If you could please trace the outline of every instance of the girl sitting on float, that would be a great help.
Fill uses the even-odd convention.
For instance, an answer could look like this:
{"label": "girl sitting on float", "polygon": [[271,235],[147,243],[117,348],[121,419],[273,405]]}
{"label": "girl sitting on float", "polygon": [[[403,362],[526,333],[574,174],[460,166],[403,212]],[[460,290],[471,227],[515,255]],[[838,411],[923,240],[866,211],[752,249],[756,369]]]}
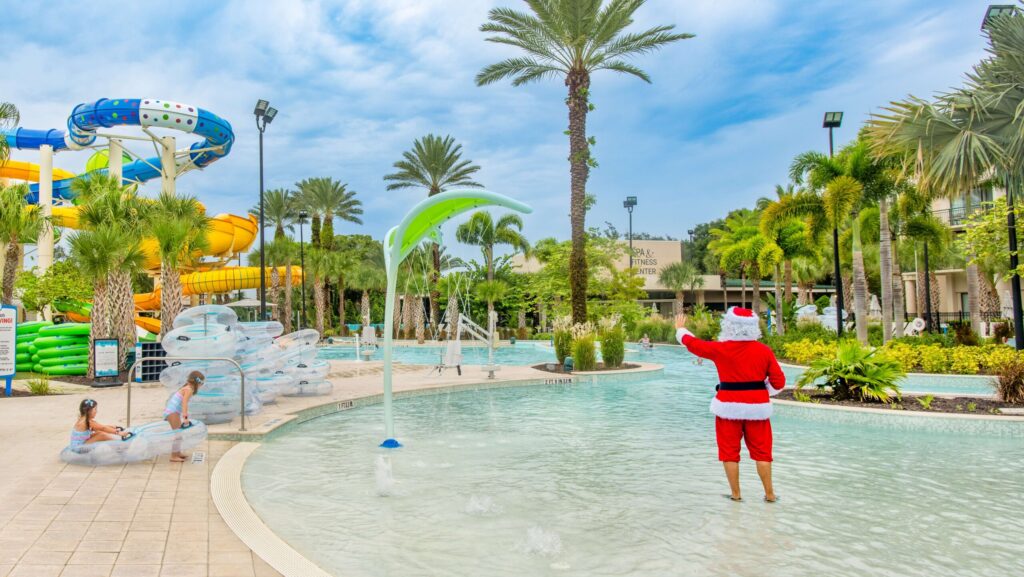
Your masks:
{"label": "girl sitting on float", "polygon": [[97,401],[90,399],[85,399],[80,403],[79,410],[80,416],[71,431],[70,447],[76,447],[102,441],[109,441],[126,438],[130,433],[126,432],[122,427],[107,425],[94,421],[98,410]]}

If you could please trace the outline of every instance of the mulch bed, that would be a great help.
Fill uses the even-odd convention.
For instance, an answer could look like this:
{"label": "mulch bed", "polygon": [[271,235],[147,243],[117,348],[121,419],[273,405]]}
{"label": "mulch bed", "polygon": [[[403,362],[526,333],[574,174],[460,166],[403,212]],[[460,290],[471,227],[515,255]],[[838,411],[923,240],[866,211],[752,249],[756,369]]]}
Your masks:
{"label": "mulch bed", "polygon": [[[572,374],[566,372],[561,364],[555,363],[541,363],[543,364],[534,365],[532,368],[546,372],[558,374]],[[597,367],[592,371],[585,371],[587,372],[616,371],[640,368],[642,366],[640,365],[628,363],[624,363],[618,367],[613,369],[605,368],[603,363],[599,362]],[[553,370],[548,369],[549,364],[554,366]],[[579,371],[571,371],[575,373]]]}
{"label": "mulch bed", "polygon": [[[804,390],[812,399],[808,402],[833,405],[902,411],[941,413],[980,414],[1015,416],[1020,415],[1006,415],[1000,411],[1007,408],[1024,409],[1024,404],[1007,403],[995,400],[975,397],[941,397],[935,396],[927,409],[917,400],[927,395],[917,395],[903,394],[901,403],[887,404],[876,402],[863,402],[855,400],[838,401],[831,398],[829,394],[810,390]],[[783,391],[775,398],[785,400],[796,401],[793,390],[788,389]]]}

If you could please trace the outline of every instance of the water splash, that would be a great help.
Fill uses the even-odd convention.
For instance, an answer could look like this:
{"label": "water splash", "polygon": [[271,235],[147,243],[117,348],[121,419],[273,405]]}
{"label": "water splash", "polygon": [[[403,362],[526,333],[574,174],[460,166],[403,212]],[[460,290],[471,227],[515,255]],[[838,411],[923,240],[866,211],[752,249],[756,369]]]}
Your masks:
{"label": "water splash", "polygon": [[375,473],[376,487],[378,496],[384,497],[394,495],[395,483],[390,458],[383,455],[378,455],[376,460],[375,469]]}
{"label": "water splash", "polygon": [[534,555],[551,557],[562,552],[562,542],[559,534],[553,531],[547,531],[537,525],[526,530],[526,540],[518,545],[517,550],[528,555]]}
{"label": "water splash", "polygon": [[471,495],[464,509],[465,513],[471,515],[482,516],[492,514],[497,514],[502,512],[501,506],[496,503],[492,497],[485,495],[481,496]]}

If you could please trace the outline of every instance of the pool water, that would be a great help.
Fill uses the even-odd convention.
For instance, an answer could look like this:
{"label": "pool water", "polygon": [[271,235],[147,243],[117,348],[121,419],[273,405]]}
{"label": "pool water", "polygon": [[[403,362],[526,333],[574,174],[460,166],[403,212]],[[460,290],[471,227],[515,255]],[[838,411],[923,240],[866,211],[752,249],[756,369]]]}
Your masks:
{"label": "pool water", "polygon": [[779,414],[774,418],[777,504],[764,504],[752,462],[741,464],[745,503],[734,503],[723,497],[727,489],[715,449],[709,402],[715,380],[713,365],[696,366],[682,349],[663,349],[645,357],[667,366],[663,375],[642,382],[523,387],[460,392],[401,399],[395,402],[396,429],[405,447],[389,453],[376,447],[383,437],[382,410],[377,404],[309,421],[256,450],[242,474],[246,497],[269,526],[300,552],[337,576],[664,576],[671,575],[1000,576],[1021,573],[1020,546],[1024,531],[1020,500],[1024,490],[1024,447],[1019,439],[944,433],[921,433],[807,421]]}

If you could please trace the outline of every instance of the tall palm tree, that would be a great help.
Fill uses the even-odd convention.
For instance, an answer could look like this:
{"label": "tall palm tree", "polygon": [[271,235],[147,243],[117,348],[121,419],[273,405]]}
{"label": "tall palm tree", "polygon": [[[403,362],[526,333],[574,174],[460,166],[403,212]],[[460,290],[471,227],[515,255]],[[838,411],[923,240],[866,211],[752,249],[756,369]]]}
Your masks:
{"label": "tall palm tree", "polygon": [[[481,168],[470,160],[462,158],[462,145],[456,143],[455,139],[449,135],[442,137],[431,134],[427,135],[414,141],[412,149],[402,153],[403,159],[392,164],[396,171],[384,177],[387,191],[415,188],[427,189],[428,197],[439,194],[453,187],[482,187],[472,178]],[[435,244],[432,250],[433,268],[430,280],[430,297],[431,303],[430,320],[434,327],[440,321],[438,284],[441,272],[440,249]]]}
{"label": "tall palm tree", "polygon": [[[264,219],[275,228],[274,241],[286,237],[286,231],[294,231],[293,223],[297,219],[299,198],[293,191],[281,188],[264,191]],[[250,214],[258,216],[260,212],[258,204],[249,209]]]}
{"label": "tall palm tree", "polygon": [[347,189],[347,185],[328,177],[315,177],[301,181],[296,185],[301,193],[301,203],[309,212],[312,218],[311,227],[311,242],[313,246],[332,249],[334,240],[334,218],[357,224],[363,224],[358,215],[363,215],[362,202],[355,197],[356,192]]}
{"label": "tall palm tree", "polygon": [[364,325],[371,324],[370,291],[377,291],[386,289],[386,281],[382,250],[375,250],[363,255],[363,257],[349,276],[349,285],[353,288],[362,292],[361,299],[361,318]]}
{"label": "tall palm tree", "polygon": [[703,286],[704,280],[699,270],[690,262],[682,261],[670,264],[661,269],[659,276],[659,281],[662,285],[676,292],[676,300],[674,306],[674,313],[678,314],[682,312],[684,305],[684,291]]}
{"label": "tall palm tree", "polygon": [[[499,218],[497,222],[493,220],[489,212],[479,211],[472,215],[468,221],[462,224],[457,228],[456,237],[459,242],[480,247],[486,265],[486,281],[494,281],[494,247],[500,245],[509,245],[516,251],[528,253],[530,247],[526,239],[521,233],[524,221],[516,214],[506,214]],[[488,303],[488,312],[493,311],[493,302]]]}
{"label": "tall palm tree", "polygon": [[587,113],[594,108],[590,101],[591,76],[598,70],[607,70],[628,74],[650,83],[649,75],[630,61],[633,57],[655,51],[670,43],[689,38],[694,35],[673,33],[674,25],[661,25],[639,32],[626,32],[643,0],[528,0],[529,13],[506,8],[494,8],[489,13],[489,21],[481,26],[481,31],[492,34],[487,41],[513,46],[525,52],[525,56],[513,57],[485,67],[476,77],[477,84],[481,86],[508,79],[516,86],[548,78],[563,78],[568,94],[566,100],[569,118],[570,216],[572,231],[572,253],[569,270],[573,321],[579,324],[586,321],[588,275],[585,248],[586,186],[590,169],[598,166],[589,149],[595,144],[594,138],[588,138],[586,129]]}
{"label": "tall palm tree", "polygon": [[327,313],[327,305],[326,282],[330,273],[331,259],[330,253],[322,248],[308,250],[306,255],[304,272],[312,281],[312,288],[315,316],[314,328],[323,336],[325,326],[325,320]]}
{"label": "tall palm tree", "polygon": [[[483,300],[487,303],[488,316],[483,325],[486,329],[490,327],[490,317],[493,313],[494,308],[493,303],[503,299],[509,290],[509,286],[504,281],[498,280],[491,280],[477,283],[473,288],[475,294],[478,299]],[[491,336],[492,342],[497,340],[497,329]]]}
{"label": "tall palm tree", "polygon": [[[118,314],[114,302],[114,291],[118,289],[112,283],[119,273],[136,270],[142,266],[143,254],[132,232],[115,223],[111,222],[74,233],[69,239],[72,256],[82,272],[93,281],[94,293],[91,314],[90,348],[97,337],[103,338],[116,334],[120,340]],[[128,350],[128,343],[120,341],[122,357],[119,361],[123,369]],[[93,356],[89,355],[87,376],[95,376]]]}
{"label": "tall palm tree", "polygon": [[0,290],[0,297],[4,303],[12,303],[16,273],[21,255],[21,242],[35,242],[38,237],[46,228],[47,220],[36,205],[27,205],[25,198],[29,191],[28,185],[21,184],[12,186],[0,186],[0,241],[6,243],[3,260],[2,290]]}
{"label": "tall palm tree", "polygon": [[[148,219],[147,213],[154,206],[140,198],[135,185],[123,185],[117,178],[102,174],[91,174],[72,181],[72,190],[80,200],[79,221],[86,230],[95,229],[112,223],[124,230],[124,240],[129,244],[128,249],[141,247],[142,236]],[[109,281],[109,302],[115,321],[114,334],[121,342],[122,366],[127,358],[128,350],[133,349],[137,337],[134,322],[134,307],[132,275],[140,269],[131,267],[139,263],[131,259],[125,259],[121,266],[111,269]]]}
{"label": "tall palm tree", "polygon": [[[13,103],[0,101],[0,130],[11,128],[17,125],[20,120],[20,114],[18,109]],[[9,157],[10,148],[5,138],[0,138],[0,162],[7,160]]]}
{"label": "tall palm tree", "polygon": [[204,209],[194,196],[178,196],[163,191],[145,216],[145,232],[156,240],[157,251],[160,258],[161,304],[161,337],[173,328],[173,322],[183,308],[180,275],[181,267],[192,263],[194,253],[208,246],[207,237],[210,220],[206,215]]}
{"label": "tall palm tree", "polygon": [[[747,209],[739,209],[729,214],[721,228],[710,229],[710,233],[713,238],[707,248],[720,258],[720,266],[725,270],[739,270],[741,277],[742,293],[745,293],[745,282],[748,277],[754,281],[754,292],[750,308],[758,315],[760,311],[760,282],[762,278],[761,261],[760,256],[763,250],[770,249],[770,242],[760,233],[758,213]],[[740,300],[746,300],[744,295]]]}

